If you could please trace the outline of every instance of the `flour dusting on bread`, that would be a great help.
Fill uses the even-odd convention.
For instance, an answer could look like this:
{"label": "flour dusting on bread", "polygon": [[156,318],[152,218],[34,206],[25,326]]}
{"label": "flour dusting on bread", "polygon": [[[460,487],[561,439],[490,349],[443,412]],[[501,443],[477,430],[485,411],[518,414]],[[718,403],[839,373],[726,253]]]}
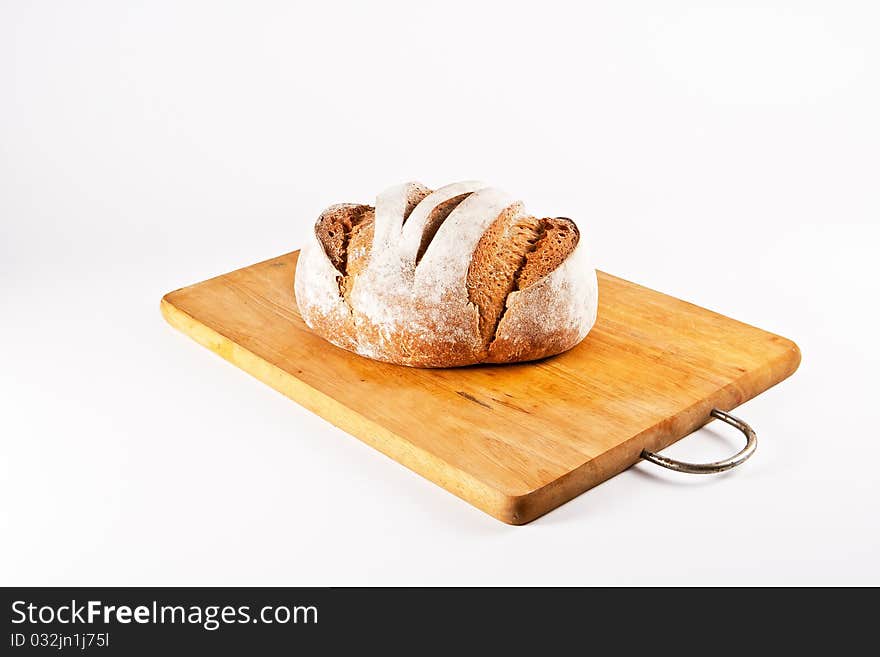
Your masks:
{"label": "flour dusting on bread", "polygon": [[308,325],[333,344],[375,359],[416,367],[450,367],[486,362],[511,362],[537,359],[563,352],[583,340],[595,321],[598,301],[597,280],[576,224],[565,218],[536,218],[527,214],[522,204],[499,190],[474,180],[431,190],[416,182],[391,187],[377,196],[376,206],[345,204],[332,205],[318,218],[313,239],[303,248],[297,267],[295,293],[301,314]]}

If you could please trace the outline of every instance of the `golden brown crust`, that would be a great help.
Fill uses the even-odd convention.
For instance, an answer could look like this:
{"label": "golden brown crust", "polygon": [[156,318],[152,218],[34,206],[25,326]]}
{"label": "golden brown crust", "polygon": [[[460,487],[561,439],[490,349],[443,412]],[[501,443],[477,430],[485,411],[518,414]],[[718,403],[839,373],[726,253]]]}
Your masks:
{"label": "golden brown crust", "polygon": [[541,233],[540,221],[533,217],[522,215],[522,204],[514,204],[503,211],[492,223],[480,239],[472,258],[467,277],[468,300],[477,306],[479,313],[479,329],[483,347],[487,349],[493,337],[508,295],[515,289],[517,275],[523,264],[527,253],[532,250]]}
{"label": "golden brown crust", "polygon": [[315,233],[325,252],[333,265],[340,273],[345,274],[349,241],[353,231],[363,220],[367,213],[374,209],[367,205],[341,204],[329,208],[322,213],[315,225]]}
{"label": "golden brown crust", "polygon": [[531,336],[526,334],[516,339],[499,336],[494,339],[486,356],[482,361],[489,363],[502,363],[537,360],[561,353],[569,349],[580,341],[580,337],[575,329],[564,329]]}
{"label": "golden brown crust", "polygon": [[366,268],[369,262],[374,230],[375,211],[373,207],[369,207],[363,213],[360,220],[352,228],[348,242],[345,256],[346,260],[343,279],[340,283],[340,288],[346,303],[349,303],[350,296],[353,284],[356,279]]}
{"label": "golden brown crust", "polygon": [[482,236],[473,257],[468,273],[467,283],[469,299],[479,309],[479,330],[485,355],[502,360],[530,360],[561,351],[555,342],[568,343],[567,335],[549,336],[545,333],[534,333],[541,339],[534,341],[518,340],[515,345],[509,340],[496,341],[496,332],[505,312],[509,295],[515,290],[525,289],[556,269],[573,251],[578,241],[578,232],[572,221],[564,218],[550,218],[540,219],[522,214],[522,206],[517,204],[504,210]]}
{"label": "golden brown crust", "polygon": [[545,218],[541,220],[540,236],[530,251],[525,254],[525,261],[517,278],[516,289],[520,290],[526,288],[553,271],[569,256],[579,241],[579,234],[576,226],[569,218]]}

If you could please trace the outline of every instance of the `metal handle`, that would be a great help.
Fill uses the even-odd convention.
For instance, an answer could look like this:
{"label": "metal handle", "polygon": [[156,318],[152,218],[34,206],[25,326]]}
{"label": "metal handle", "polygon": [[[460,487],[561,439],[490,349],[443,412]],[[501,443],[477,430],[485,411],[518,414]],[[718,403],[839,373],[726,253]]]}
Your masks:
{"label": "metal handle", "polygon": [[723,472],[739,465],[748,459],[754,452],[757,446],[757,437],[753,429],[744,421],[724,411],[713,408],[710,415],[742,431],[747,438],[747,444],[739,453],[727,459],[711,463],[701,464],[695,464],[675,460],[647,450],[641,451],[641,458],[663,467],[680,472],[696,474],[710,474]]}

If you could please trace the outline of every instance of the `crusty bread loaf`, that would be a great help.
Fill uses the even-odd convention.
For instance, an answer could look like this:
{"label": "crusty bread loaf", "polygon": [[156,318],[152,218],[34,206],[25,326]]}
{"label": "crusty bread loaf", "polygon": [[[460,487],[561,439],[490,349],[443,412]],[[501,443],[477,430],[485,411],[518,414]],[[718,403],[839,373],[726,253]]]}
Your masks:
{"label": "crusty bread loaf", "polygon": [[496,189],[477,182],[455,183],[432,192],[416,182],[390,188],[378,196],[376,205],[338,204],[323,211],[316,224],[314,238],[305,245],[298,261],[295,293],[301,314],[310,327],[333,344],[374,359],[416,367],[451,367],[486,362],[511,362],[537,359],[563,352],[580,342],[595,322],[598,297],[596,278],[575,223],[567,218],[535,218],[524,211],[523,205]]}

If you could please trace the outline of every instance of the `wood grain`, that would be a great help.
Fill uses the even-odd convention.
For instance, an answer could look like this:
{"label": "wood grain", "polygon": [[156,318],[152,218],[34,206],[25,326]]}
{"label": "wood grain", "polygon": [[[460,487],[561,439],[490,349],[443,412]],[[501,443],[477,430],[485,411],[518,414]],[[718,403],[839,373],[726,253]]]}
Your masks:
{"label": "wood grain", "polygon": [[407,368],[368,360],[330,345],[307,329],[298,312],[293,292],[296,251],[169,293],[162,300],[161,309],[169,323],[239,367],[392,458],[504,522],[523,525],[636,463],[642,449],[660,450],[705,424],[713,406],[728,411],[791,375],[800,363],[800,352],[792,341],[601,272],[598,323],[583,343],[562,355],[534,363],[432,370]]}

